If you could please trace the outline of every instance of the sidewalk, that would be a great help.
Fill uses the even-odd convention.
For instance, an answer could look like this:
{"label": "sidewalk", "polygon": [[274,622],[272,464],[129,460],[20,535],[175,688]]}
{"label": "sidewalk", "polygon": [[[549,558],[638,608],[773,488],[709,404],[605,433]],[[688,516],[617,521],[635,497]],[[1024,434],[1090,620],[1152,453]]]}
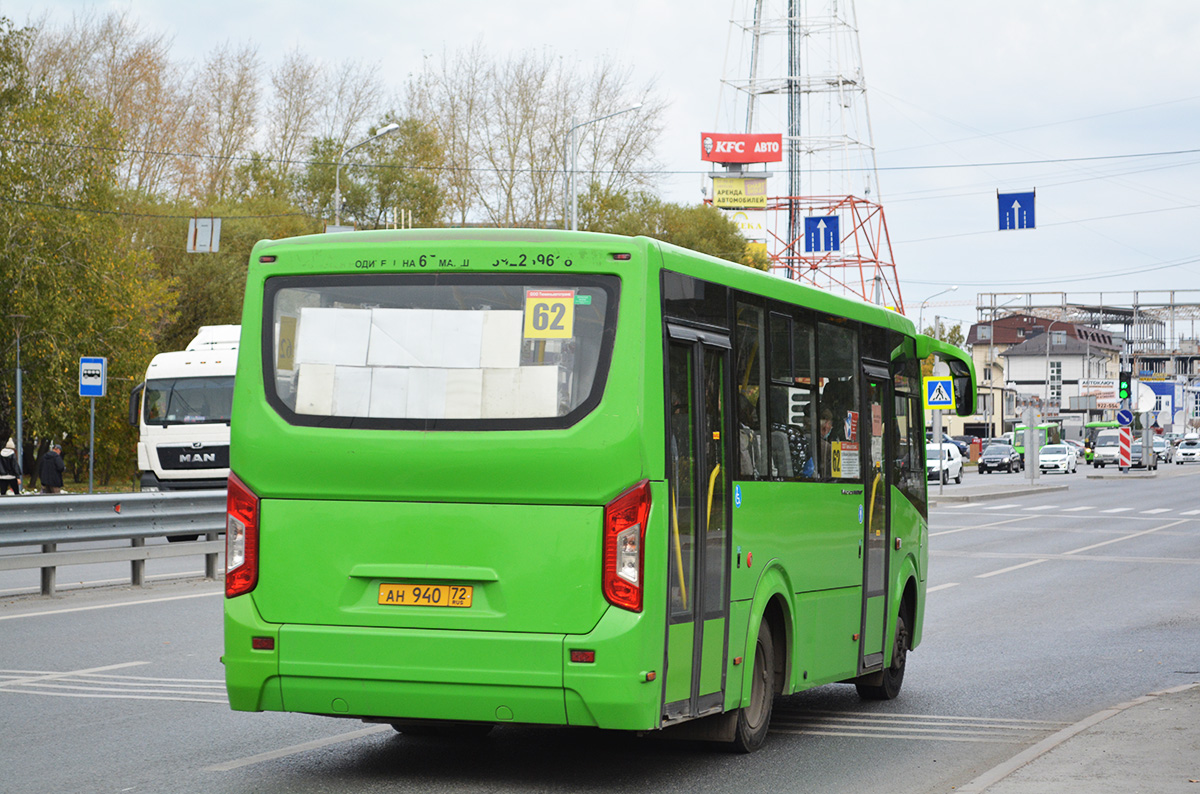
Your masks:
{"label": "sidewalk", "polygon": [[1200,793],[1200,682],[1158,692],[1101,711],[1051,736],[955,790],[957,794],[1130,794],[1141,791],[1149,794]]}
{"label": "sidewalk", "polygon": [[964,469],[963,484],[949,483],[941,487],[936,481],[928,483],[928,497],[930,505],[970,502],[1009,498],[1016,496],[1068,490],[1074,475],[1040,476],[1035,486],[1023,473],[1008,473],[980,474],[972,468]]}

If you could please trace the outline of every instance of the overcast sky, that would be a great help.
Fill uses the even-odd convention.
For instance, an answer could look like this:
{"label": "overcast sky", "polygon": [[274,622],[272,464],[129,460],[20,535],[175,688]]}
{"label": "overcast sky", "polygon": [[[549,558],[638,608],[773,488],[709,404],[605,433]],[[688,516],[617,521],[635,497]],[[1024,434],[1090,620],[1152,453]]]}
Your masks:
{"label": "overcast sky", "polygon": [[[1193,0],[1154,0],[1137,4],[1110,0],[1010,0],[999,4],[954,0],[857,0],[856,10],[882,199],[905,303],[910,310],[952,284],[960,290],[930,300],[928,311],[972,322],[977,292],[1068,292],[1073,299],[1136,290],[1193,290],[1188,300],[1200,301],[1200,134],[1200,5]],[[542,47],[587,66],[606,53],[632,65],[671,102],[657,156],[666,168],[657,189],[668,200],[698,202],[708,169],[699,160],[699,134],[719,125],[720,80],[726,72],[727,50],[739,47],[729,20],[746,15],[747,0],[613,0],[600,4],[535,0],[432,2],[315,2],[311,0],[249,0],[82,2],[78,0],[0,0],[0,13],[19,23],[45,12],[58,25],[82,9],[127,9],[145,30],[171,33],[177,59],[199,61],[222,41],[253,42],[268,68],[294,46],[331,65],[348,57],[374,63],[397,89],[427,56],[482,41],[496,55]],[[997,190],[1037,190],[1037,230],[998,232]],[[785,175],[771,181],[770,194],[786,194]]]}

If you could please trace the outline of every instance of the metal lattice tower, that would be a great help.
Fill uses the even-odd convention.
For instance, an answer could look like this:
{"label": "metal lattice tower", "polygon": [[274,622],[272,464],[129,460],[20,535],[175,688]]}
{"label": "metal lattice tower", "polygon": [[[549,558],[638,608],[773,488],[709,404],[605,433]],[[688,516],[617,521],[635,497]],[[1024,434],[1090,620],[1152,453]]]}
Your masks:
{"label": "metal lattice tower", "polygon": [[[904,309],[880,197],[855,10],[853,0],[733,0],[743,15],[732,22],[717,128],[733,132],[785,134],[786,194],[770,198],[768,206],[768,249],[776,272],[829,290]],[[833,216],[839,216],[841,250],[812,251],[805,238],[804,217]],[[778,176],[768,190],[778,195]]]}

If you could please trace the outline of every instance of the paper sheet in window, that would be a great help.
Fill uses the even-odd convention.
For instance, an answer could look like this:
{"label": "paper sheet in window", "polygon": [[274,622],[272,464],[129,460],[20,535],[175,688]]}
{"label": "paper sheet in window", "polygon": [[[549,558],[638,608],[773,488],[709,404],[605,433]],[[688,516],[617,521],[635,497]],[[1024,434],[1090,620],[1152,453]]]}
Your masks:
{"label": "paper sheet in window", "polygon": [[301,309],[299,326],[297,332],[295,359],[300,363],[362,366],[366,364],[371,323],[371,311],[363,309],[321,308],[306,307]]}
{"label": "paper sheet in window", "polygon": [[433,340],[433,311],[424,309],[373,309],[371,313],[370,346],[367,361],[371,366],[406,367],[437,366],[431,355]]}

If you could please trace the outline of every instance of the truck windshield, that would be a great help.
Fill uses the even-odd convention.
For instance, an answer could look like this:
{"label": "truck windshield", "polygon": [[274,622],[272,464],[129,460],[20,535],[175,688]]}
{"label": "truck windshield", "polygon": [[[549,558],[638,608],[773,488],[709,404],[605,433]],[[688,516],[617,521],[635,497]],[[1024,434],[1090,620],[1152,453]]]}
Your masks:
{"label": "truck windshield", "polygon": [[234,382],[234,376],[210,376],[152,380],[146,381],[144,414],[146,423],[166,425],[177,424],[226,423],[230,421]]}
{"label": "truck windshield", "polygon": [[330,426],[430,429],[489,429],[569,426],[597,404],[609,364],[619,284],[617,277],[580,275],[513,278],[509,275],[357,276],[283,277],[268,280],[268,317],[272,318],[273,343],[267,353],[268,397],[289,422]]}

